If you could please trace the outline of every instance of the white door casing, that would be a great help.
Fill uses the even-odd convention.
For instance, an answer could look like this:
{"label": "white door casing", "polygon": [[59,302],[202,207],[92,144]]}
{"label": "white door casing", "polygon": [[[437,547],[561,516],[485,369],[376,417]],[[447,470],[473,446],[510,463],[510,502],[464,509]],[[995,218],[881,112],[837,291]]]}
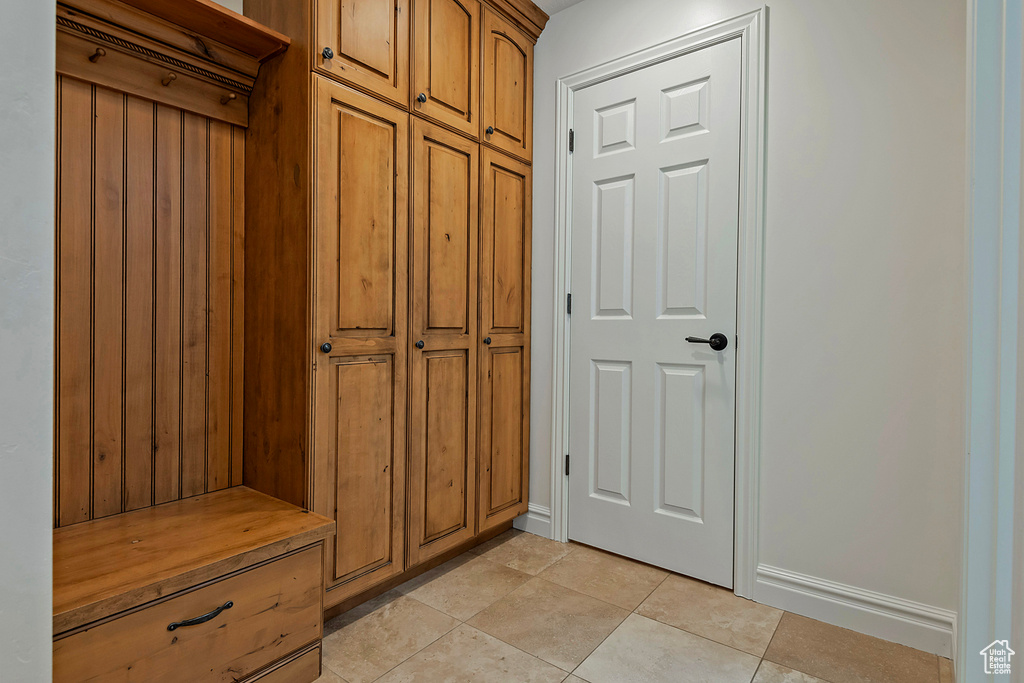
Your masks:
{"label": "white door casing", "polygon": [[[572,173],[571,291],[573,295],[569,377],[569,452],[573,455],[569,489],[569,538],[724,586],[733,586],[733,545],[738,236],[739,224],[742,42],[736,37],[596,84],[576,92],[574,106],[575,150]],[[714,333],[724,334],[730,345],[721,351],[685,340],[690,336],[707,339]]]}

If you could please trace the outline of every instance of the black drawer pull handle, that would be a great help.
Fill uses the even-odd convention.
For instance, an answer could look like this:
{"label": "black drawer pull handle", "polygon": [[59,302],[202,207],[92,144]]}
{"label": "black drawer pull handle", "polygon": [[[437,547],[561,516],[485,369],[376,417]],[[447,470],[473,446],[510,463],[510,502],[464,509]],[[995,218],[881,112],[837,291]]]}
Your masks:
{"label": "black drawer pull handle", "polygon": [[233,607],[233,601],[229,601],[213,611],[198,617],[178,622],[171,623],[167,628],[168,631],[173,631],[180,627],[184,627],[198,625],[212,620],[225,610]]}

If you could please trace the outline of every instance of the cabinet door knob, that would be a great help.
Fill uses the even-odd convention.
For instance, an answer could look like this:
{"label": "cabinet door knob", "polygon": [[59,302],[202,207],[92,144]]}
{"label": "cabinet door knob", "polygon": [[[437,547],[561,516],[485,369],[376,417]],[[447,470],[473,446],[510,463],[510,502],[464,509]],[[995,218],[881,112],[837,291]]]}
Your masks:
{"label": "cabinet door knob", "polygon": [[329,60],[333,59],[334,55],[332,48],[328,47],[324,47],[322,51],[322,56],[325,60]]}
{"label": "cabinet door knob", "polygon": [[491,337],[486,337],[483,341],[483,342],[485,345],[489,345],[493,342],[492,341]]}
{"label": "cabinet door knob", "polygon": [[415,343],[415,347],[418,349],[423,349],[425,345],[424,341],[420,340]]}
{"label": "cabinet door knob", "polygon": [[421,103],[426,103],[427,99],[427,97],[424,93],[420,93],[417,97],[417,101]]}
{"label": "cabinet door knob", "polygon": [[331,352],[333,347],[331,343],[327,342],[325,342],[320,346],[320,350],[324,353],[326,354]]}
{"label": "cabinet door knob", "polygon": [[489,126],[486,130],[486,134],[489,135],[493,135],[495,131],[494,130],[493,126]]}

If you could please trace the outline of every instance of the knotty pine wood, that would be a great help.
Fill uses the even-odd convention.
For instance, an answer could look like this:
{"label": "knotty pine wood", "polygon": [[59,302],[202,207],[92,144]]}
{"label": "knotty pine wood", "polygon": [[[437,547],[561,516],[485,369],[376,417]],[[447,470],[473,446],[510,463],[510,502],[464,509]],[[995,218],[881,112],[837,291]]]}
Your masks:
{"label": "knotty pine wood", "polygon": [[[319,72],[348,83],[360,89],[390,101],[402,108],[407,108],[409,103],[409,52],[410,0],[317,0],[316,5],[316,47],[313,51],[314,68]],[[329,59],[323,55],[324,48],[330,48],[335,55]]]}
{"label": "knotty pine wood", "polygon": [[242,486],[54,530],[54,573],[53,586],[54,634],[60,634],[177,592],[323,540],[334,531],[334,521]]}
{"label": "knotty pine wood", "polygon": [[480,284],[479,456],[479,517],[481,530],[505,523],[527,512],[529,473],[530,319],[532,233],[532,171],[525,163],[484,147],[481,161]]}
{"label": "knotty pine wood", "polygon": [[[322,637],[322,541],[297,552],[119,616],[111,621],[55,639],[53,659],[55,682],[72,683],[100,680],[154,683],[203,680],[224,683],[238,681]],[[167,625],[204,615],[230,601],[232,605],[207,622],[170,631]]]}
{"label": "knotty pine wood", "polygon": [[[496,12],[486,9],[483,17],[482,108],[480,139],[485,143],[528,162],[532,159],[533,97],[533,42]],[[488,128],[494,129],[492,133],[487,132]]]}
{"label": "knotty pine wood", "polygon": [[414,120],[412,150],[413,204],[410,291],[411,306],[411,344],[423,341],[424,349],[411,349],[408,553],[411,566],[472,538],[476,531],[475,503],[476,497],[477,245],[479,210],[479,146],[443,128],[420,120]]}
{"label": "knotty pine wood", "polygon": [[242,483],[238,404],[244,349],[242,341],[242,270],[238,266],[243,248],[244,212],[242,201],[243,129],[100,86],[58,76],[57,232],[58,238],[55,526],[64,526]]}
{"label": "knotty pine wood", "polygon": [[317,78],[317,122],[316,265],[316,344],[331,343],[330,353],[317,352],[314,370],[316,472],[313,510],[337,519],[339,529],[359,531],[342,534],[329,543],[327,587],[332,600],[342,600],[404,570],[407,346],[408,176],[408,115],[375,99],[322,78]]}
{"label": "knotty pine wood", "polygon": [[[436,121],[475,139],[480,136],[480,25],[482,8],[478,0],[418,0],[414,5],[412,71],[412,111]],[[416,99],[422,94],[425,98],[425,103]]]}

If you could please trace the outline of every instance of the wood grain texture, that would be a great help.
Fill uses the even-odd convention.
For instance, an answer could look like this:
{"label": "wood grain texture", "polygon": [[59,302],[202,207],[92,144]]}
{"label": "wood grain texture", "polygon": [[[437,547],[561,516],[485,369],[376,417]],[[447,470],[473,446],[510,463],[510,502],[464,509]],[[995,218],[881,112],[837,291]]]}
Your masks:
{"label": "wood grain texture", "polygon": [[232,344],[232,332],[240,325],[242,300],[233,296],[240,284],[231,253],[241,250],[240,179],[236,177],[244,158],[237,127],[102,87],[58,76],[60,145],[58,151],[58,357],[55,527],[75,523],[232,486],[232,463],[240,458],[241,441],[229,439],[236,420],[231,401],[242,376],[231,371],[242,346]]}
{"label": "wood grain texture", "polygon": [[410,289],[412,327],[410,341],[424,341],[423,350],[412,350],[410,385],[408,559],[410,567],[473,537],[477,523],[473,511],[476,492],[477,250],[479,207],[479,146],[434,124],[413,120],[413,211]]}
{"label": "wood grain texture", "polygon": [[312,506],[313,475],[311,466],[313,325],[312,318],[312,211],[313,77],[310,72],[311,2],[279,2],[275,0],[250,0],[245,7],[248,16],[295,39],[286,54],[263,65],[250,105],[245,158],[246,180],[245,319],[246,341],[243,404],[244,443],[243,478],[245,485],[298,505]]}
{"label": "wood grain texture", "polygon": [[[322,542],[298,552],[198,588],[174,596],[54,641],[54,681],[65,683],[105,680],[152,683],[202,680],[221,683],[238,681],[322,637],[322,610],[321,606]],[[169,630],[168,625],[203,615],[230,603],[228,607],[206,623]]]}
{"label": "wood grain texture", "polygon": [[[316,22],[317,50],[313,51],[314,68],[319,72],[390,101],[403,108],[409,104],[409,52],[410,0],[317,0],[316,5]],[[335,55],[329,59],[323,56],[323,48],[330,48]]]}
{"label": "wood grain texture", "polygon": [[333,521],[241,486],[54,530],[54,634],[59,634],[132,608],[319,541],[335,531]]}
{"label": "wood grain texture", "polygon": [[318,646],[312,649],[307,650],[288,660],[281,665],[255,677],[251,682],[268,683],[313,683],[321,676],[321,648]]}
{"label": "wood grain texture", "polygon": [[533,43],[528,37],[494,11],[485,9],[483,23],[482,95],[481,141],[528,162],[532,159],[533,77]]}
{"label": "wood grain texture", "polygon": [[530,315],[532,234],[532,172],[527,164],[484,147],[481,161],[480,285],[479,464],[479,525],[483,530],[508,522],[527,511],[529,474]]}
{"label": "wood grain texture", "polygon": [[345,533],[337,535],[328,559],[328,603],[338,602],[404,570],[407,319],[408,201],[408,115],[370,97],[317,77],[317,151],[316,236],[315,338],[318,344],[331,343],[332,351],[315,355],[314,510],[335,518]]}
{"label": "wood grain texture", "polygon": [[524,31],[535,44],[550,17],[539,7],[529,0],[488,0],[491,7],[497,11],[523,31]]}
{"label": "wood grain texture", "polygon": [[[413,111],[476,139],[480,133],[479,91],[480,73],[480,22],[482,9],[478,0],[419,0],[414,6],[412,72]],[[425,102],[420,102],[415,98],[421,94],[425,96]]]}

